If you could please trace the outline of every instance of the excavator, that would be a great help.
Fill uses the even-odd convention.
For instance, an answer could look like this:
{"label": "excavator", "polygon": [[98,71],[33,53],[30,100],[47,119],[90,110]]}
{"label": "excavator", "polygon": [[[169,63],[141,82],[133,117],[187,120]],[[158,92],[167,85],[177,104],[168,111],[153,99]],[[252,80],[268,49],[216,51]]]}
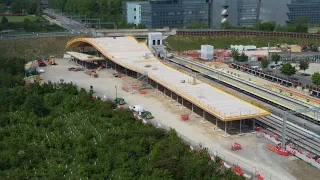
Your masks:
{"label": "excavator", "polygon": [[308,42],[303,42],[303,44],[302,42],[300,46],[301,48],[301,52],[311,52],[313,47],[313,44]]}

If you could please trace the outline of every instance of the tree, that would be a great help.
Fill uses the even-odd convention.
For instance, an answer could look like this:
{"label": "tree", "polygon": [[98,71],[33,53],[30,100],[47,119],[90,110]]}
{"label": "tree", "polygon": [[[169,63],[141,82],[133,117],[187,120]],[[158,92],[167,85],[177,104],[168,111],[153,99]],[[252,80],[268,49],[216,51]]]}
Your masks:
{"label": "tree", "polygon": [[303,59],[305,60],[300,60],[299,63],[299,67],[301,71],[302,69],[305,73],[305,69],[306,71],[309,67],[309,60],[307,59]]}
{"label": "tree", "polygon": [[296,26],[296,32],[307,33],[308,31],[308,17],[300,17],[296,19],[296,24],[295,22]]}
{"label": "tree", "polygon": [[7,8],[6,4],[2,3],[0,3],[0,13],[6,13],[7,9]]}
{"label": "tree", "polygon": [[201,29],[208,28],[208,26],[205,22],[199,21],[194,21],[190,24],[186,26],[188,27],[185,28],[190,29]]}
{"label": "tree", "polygon": [[23,3],[24,3],[23,1],[19,0],[13,0],[13,1],[10,7],[12,12],[12,13],[17,14],[22,14],[24,7]]}
{"label": "tree", "polygon": [[283,65],[280,69],[281,73],[287,76],[291,76],[295,74],[296,72],[295,66],[294,68],[290,63],[287,63]]}
{"label": "tree", "polygon": [[270,63],[270,61],[265,58],[263,58],[260,62],[261,64],[261,66],[263,69],[267,68]]}
{"label": "tree", "polygon": [[238,59],[239,62],[247,62],[248,60],[248,56],[243,52],[242,52]]}
{"label": "tree", "polygon": [[277,54],[273,54],[271,57],[271,59],[274,63],[275,62],[276,65],[278,63],[280,59],[280,55]]}
{"label": "tree", "polygon": [[239,58],[239,54],[240,55],[237,49],[233,49],[231,50],[232,56],[234,61],[237,62]]}
{"label": "tree", "polygon": [[42,116],[46,114],[47,113],[47,109],[46,109],[44,101],[42,97],[38,95],[31,95],[27,97],[22,107],[23,110],[27,112],[32,112],[39,116]]}
{"label": "tree", "polygon": [[1,23],[4,24],[8,23],[8,19],[6,17],[2,17]]}
{"label": "tree", "polygon": [[312,76],[312,83],[317,86],[319,86],[320,84],[320,73],[319,72],[315,72]]}

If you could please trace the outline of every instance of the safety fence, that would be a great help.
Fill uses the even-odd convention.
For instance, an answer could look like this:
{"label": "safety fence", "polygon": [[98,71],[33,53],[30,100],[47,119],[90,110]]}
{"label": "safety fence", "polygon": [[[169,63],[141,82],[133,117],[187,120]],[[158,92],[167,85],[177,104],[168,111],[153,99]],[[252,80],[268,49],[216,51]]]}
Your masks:
{"label": "safety fence", "polygon": [[269,37],[276,37],[291,38],[295,38],[314,39],[320,39],[320,34],[303,33],[283,32],[275,32],[259,31],[255,31],[235,30],[213,30],[207,29],[209,30],[178,30],[176,31],[176,35],[183,36],[250,36]]}
{"label": "safety fence", "polygon": [[76,32],[78,33],[72,32],[54,32],[52,33],[30,33],[16,34],[4,33],[0,34],[0,40],[11,39],[20,39],[33,38],[37,38],[54,37],[71,37],[86,36],[91,36],[91,33],[89,32]]}
{"label": "safety fence", "polygon": [[[302,151],[295,148],[292,144],[288,144],[287,146],[286,144],[286,150],[282,150],[285,151],[287,151],[291,153],[291,154],[308,163],[319,169],[320,169],[320,158],[316,159],[312,158],[308,153],[302,152]],[[264,137],[268,139],[272,142],[278,145],[282,143],[281,142],[277,137],[266,131],[263,132]]]}

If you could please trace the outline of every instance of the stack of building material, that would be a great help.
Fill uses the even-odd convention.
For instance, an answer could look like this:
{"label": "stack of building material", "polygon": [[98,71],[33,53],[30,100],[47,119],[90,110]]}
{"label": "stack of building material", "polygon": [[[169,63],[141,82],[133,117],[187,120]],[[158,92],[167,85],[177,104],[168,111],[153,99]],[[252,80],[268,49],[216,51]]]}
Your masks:
{"label": "stack of building material", "polygon": [[213,59],[214,51],[214,47],[210,45],[201,45],[201,59],[203,59],[208,60]]}

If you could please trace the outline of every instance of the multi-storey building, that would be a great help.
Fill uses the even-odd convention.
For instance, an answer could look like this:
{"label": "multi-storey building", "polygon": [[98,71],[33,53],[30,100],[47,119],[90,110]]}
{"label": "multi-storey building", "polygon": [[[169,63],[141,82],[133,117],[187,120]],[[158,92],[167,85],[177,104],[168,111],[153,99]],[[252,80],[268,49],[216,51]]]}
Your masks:
{"label": "multi-storey building", "polygon": [[124,2],[123,5],[124,12],[123,13],[127,21],[128,22],[138,24],[132,17],[133,17],[131,8],[132,9],[131,5],[135,7],[139,5],[141,6],[141,20],[142,21],[138,23],[144,24],[149,28],[170,27],[183,27],[188,25],[196,21],[200,21],[208,25],[209,25],[209,2],[212,0],[151,0],[147,2]]}
{"label": "multi-storey building", "polygon": [[[151,1],[137,2],[123,2],[123,15],[127,22],[138,24],[144,24],[149,28],[156,28],[168,26],[169,27],[184,27],[195,21],[199,21],[204,23],[211,27],[219,29],[222,23],[227,22],[235,26],[251,26],[260,21],[275,21],[279,24],[283,24],[287,21],[286,17],[287,9],[286,4],[291,0],[212,0],[149,0]],[[134,13],[132,9],[136,9],[141,7],[141,13],[139,10],[139,14]]]}
{"label": "multi-storey building", "polygon": [[308,23],[311,24],[320,24],[320,0],[291,0],[291,4],[288,4],[288,7],[290,12],[288,13],[287,14],[289,19],[289,23],[295,23],[297,18],[302,17],[307,17],[308,19]]}

